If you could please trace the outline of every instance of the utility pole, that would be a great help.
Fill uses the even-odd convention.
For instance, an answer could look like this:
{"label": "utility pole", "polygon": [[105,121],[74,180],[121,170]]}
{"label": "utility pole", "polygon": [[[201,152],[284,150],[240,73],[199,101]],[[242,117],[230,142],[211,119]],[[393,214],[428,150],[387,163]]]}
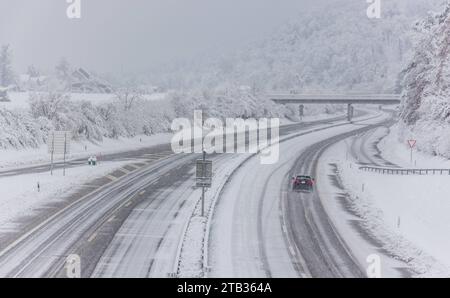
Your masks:
{"label": "utility pole", "polygon": [[54,144],[55,136],[53,131],[52,134],[52,139],[51,143],[52,141],[51,148],[51,165],[50,172],[51,170],[51,175],[53,175],[53,169],[54,153]]}
{"label": "utility pole", "polygon": [[65,176],[66,170],[66,159],[67,143],[67,133],[65,133],[64,136],[64,156],[63,161],[64,159],[63,164],[63,176]]}
{"label": "utility pole", "polygon": [[299,113],[300,121],[304,120],[303,119],[304,113],[304,105],[300,105],[299,108]]}
{"label": "utility pole", "polygon": [[[204,213],[205,197],[205,186],[202,186],[202,207],[201,216],[204,217]],[[206,151],[203,150],[203,162],[207,161],[206,160]]]}
{"label": "utility pole", "polygon": [[[196,163],[196,187],[202,187],[201,206],[201,216],[204,217],[205,215],[205,198],[206,188],[210,188],[212,184],[212,160],[206,160],[206,152],[204,146],[203,137],[202,140],[202,159],[198,159]],[[202,130],[204,126],[204,115],[202,111]]]}

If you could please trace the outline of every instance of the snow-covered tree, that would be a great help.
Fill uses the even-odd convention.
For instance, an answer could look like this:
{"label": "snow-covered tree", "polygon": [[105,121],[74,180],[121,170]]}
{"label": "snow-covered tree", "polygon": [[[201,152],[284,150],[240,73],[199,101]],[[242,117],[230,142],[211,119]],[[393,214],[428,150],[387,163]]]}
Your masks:
{"label": "snow-covered tree", "polygon": [[0,86],[6,87],[14,83],[15,81],[15,77],[12,66],[12,52],[9,45],[3,45],[0,50]]}
{"label": "snow-covered tree", "polygon": [[62,81],[68,81],[71,77],[71,67],[69,63],[66,58],[62,57],[59,62],[56,66],[55,68],[57,80],[58,79]]}
{"label": "snow-covered tree", "polygon": [[215,88],[224,83],[249,86],[261,92],[298,90],[300,92],[356,91],[367,92],[393,92],[397,90],[397,77],[412,55],[413,41],[410,36],[415,19],[425,17],[427,11],[439,4],[443,0],[401,0],[383,1],[382,19],[377,20],[369,19],[366,15],[367,5],[366,1],[356,0],[346,1],[326,1],[313,8],[300,12],[298,16],[264,39],[250,43],[247,48],[239,50],[233,54],[220,57],[201,57],[190,63],[174,66],[171,73],[155,78],[158,85],[166,86],[170,88]]}
{"label": "snow-covered tree", "polygon": [[420,140],[417,147],[429,153],[450,157],[450,141],[448,137],[450,129],[450,3],[448,3],[442,13],[430,15],[427,19],[416,24],[418,42],[413,59],[404,72],[404,88],[401,115],[403,122],[400,137],[403,141],[412,136]]}
{"label": "snow-covered tree", "polygon": [[133,87],[123,87],[125,88],[121,88],[116,91],[116,99],[122,106],[124,111],[129,111],[138,100],[142,99],[143,95],[141,91],[137,88]]}
{"label": "snow-covered tree", "polygon": [[39,71],[34,65],[30,65],[29,67],[28,65],[27,71],[27,75],[28,75],[32,78],[36,78],[40,76],[40,72]]}

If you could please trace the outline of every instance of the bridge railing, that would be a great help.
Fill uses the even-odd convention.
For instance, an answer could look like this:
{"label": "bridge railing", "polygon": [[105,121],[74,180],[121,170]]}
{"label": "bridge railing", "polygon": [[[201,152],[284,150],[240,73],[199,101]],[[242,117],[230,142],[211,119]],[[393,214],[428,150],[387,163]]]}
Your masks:
{"label": "bridge railing", "polygon": [[450,169],[421,169],[417,168],[413,169],[397,168],[371,167],[373,166],[361,166],[359,169],[363,171],[369,172],[373,172],[388,175],[450,175]]}

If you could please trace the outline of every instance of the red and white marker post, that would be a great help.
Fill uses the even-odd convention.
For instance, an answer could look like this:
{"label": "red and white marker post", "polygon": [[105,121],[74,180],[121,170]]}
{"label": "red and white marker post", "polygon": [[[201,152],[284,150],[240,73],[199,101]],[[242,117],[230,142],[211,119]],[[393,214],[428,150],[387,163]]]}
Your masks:
{"label": "red and white marker post", "polygon": [[408,140],[408,144],[411,150],[411,156],[410,154],[411,163],[413,163],[413,150],[415,147],[417,143],[417,140],[410,139],[412,140]]}

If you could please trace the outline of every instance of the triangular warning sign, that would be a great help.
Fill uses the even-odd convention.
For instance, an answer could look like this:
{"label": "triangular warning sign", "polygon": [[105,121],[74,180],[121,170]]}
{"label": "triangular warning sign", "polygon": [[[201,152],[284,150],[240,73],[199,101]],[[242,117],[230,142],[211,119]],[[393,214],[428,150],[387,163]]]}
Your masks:
{"label": "triangular warning sign", "polygon": [[408,140],[408,145],[409,143],[410,148],[414,148],[417,142],[416,140]]}

